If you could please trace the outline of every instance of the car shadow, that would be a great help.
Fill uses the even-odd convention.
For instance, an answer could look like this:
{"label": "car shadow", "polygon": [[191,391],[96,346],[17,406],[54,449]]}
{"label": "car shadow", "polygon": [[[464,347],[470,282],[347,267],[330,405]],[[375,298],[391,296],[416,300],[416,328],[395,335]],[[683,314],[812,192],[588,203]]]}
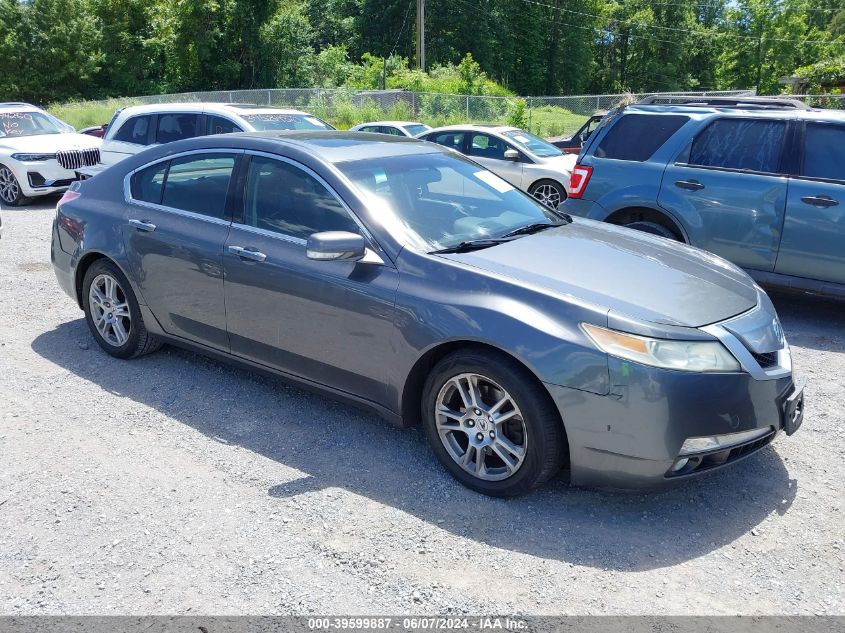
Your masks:
{"label": "car shadow", "polygon": [[268,490],[268,502],[334,486],[396,508],[448,532],[508,550],[597,568],[633,571],[668,566],[693,559],[731,543],[774,512],[787,513],[796,494],[797,482],[791,479],[775,448],[769,447],[728,469],[689,482],[674,490],[651,494],[596,491],[570,486],[563,476],[528,495],[507,500],[484,497],[460,486],[437,464],[420,430],[395,428],[374,415],[288,385],[279,380],[229,366],[190,352],[165,347],[161,352],[129,362],[108,357],[93,341],[82,318],[37,336],[31,348],[41,356],[109,392],[139,402],[224,444],[235,445],[305,473],[304,477],[275,485]]}
{"label": "car shadow", "polygon": [[845,352],[845,300],[826,298],[814,295],[782,292],[771,290],[768,293],[774,304],[782,323],[788,341],[792,345],[830,352]]}

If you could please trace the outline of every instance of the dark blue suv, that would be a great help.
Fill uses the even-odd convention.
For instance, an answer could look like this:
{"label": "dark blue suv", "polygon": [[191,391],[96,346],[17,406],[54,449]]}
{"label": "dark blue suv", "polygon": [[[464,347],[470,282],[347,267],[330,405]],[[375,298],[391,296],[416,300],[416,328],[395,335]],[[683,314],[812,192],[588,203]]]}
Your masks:
{"label": "dark blue suv", "polygon": [[742,267],[761,283],[845,297],[845,112],[784,107],[780,105],[716,107],[707,104],[687,105],[634,105],[608,114],[584,147],[574,170],[565,210],[579,216],[610,222],[688,243],[723,257]]}

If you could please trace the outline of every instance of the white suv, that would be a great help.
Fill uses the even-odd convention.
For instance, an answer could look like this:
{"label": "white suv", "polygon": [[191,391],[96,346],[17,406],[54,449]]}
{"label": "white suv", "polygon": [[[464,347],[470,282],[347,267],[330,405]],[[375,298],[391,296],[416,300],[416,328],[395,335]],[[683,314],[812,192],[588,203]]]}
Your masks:
{"label": "white suv", "polygon": [[117,112],[107,127],[102,146],[102,162],[106,165],[111,165],[150,146],[198,136],[246,131],[290,130],[333,130],[333,126],[310,114],[294,110],[244,104],[198,103],[164,104],[125,107]]}
{"label": "white suv", "polygon": [[25,204],[30,198],[63,191],[76,179],[75,169],[96,164],[100,159],[100,139],[87,135],[77,134],[72,127],[37,107],[24,103],[0,103],[0,202],[10,206]]}

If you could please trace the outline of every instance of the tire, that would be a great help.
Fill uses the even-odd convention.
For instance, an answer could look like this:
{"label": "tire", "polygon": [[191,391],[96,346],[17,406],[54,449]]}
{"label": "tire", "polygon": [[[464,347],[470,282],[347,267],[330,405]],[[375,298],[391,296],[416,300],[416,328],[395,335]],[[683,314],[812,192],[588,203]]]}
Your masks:
{"label": "tire", "polygon": [[12,171],[4,165],[0,165],[0,201],[9,206],[23,206],[32,200],[23,194],[19,182]]}
{"label": "tire", "polygon": [[[428,441],[438,460],[460,483],[473,490],[490,496],[507,497],[523,494],[557,474],[567,457],[567,444],[561,419],[548,394],[536,378],[520,365],[505,355],[479,349],[458,350],[446,356],[433,367],[424,385],[422,401],[422,419]],[[480,399],[480,407],[474,407],[472,398],[463,397],[457,387],[461,384],[465,394],[473,377],[476,385],[475,402]],[[446,408],[457,417],[441,414]],[[502,406],[501,402],[506,396],[510,400]]]}
{"label": "tire", "polygon": [[532,184],[528,190],[529,194],[540,202],[556,210],[567,197],[567,193],[563,185],[551,179],[542,179]]}
{"label": "tire", "polygon": [[102,349],[114,357],[125,359],[138,357],[156,350],[161,347],[162,342],[146,330],[137,300],[127,278],[114,263],[106,259],[99,259],[88,268],[83,279],[82,290],[83,309],[88,326],[92,334]]}
{"label": "tire", "polygon": [[682,241],[677,235],[676,233],[669,228],[656,222],[642,221],[636,221],[624,225],[625,227],[647,233],[660,236],[675,241]]}

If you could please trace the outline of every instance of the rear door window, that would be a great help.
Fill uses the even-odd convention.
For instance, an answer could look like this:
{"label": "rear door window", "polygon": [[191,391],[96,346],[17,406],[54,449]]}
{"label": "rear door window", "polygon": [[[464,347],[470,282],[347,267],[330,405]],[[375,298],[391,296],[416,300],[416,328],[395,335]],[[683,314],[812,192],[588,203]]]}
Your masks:
{"label": "rear door window", "polygon": [[156,136],[156,143],[165,143],[199,136],[198,129],[198,125],[199,115],[190,113],[168,113],[159,115]]}
{"label": "rear door window", "polygon": [[804,160],[802,174],[807,177],[841,181],[845,181],[845,126],[808,123],[806,128]]}
{"label": "rear door window", "polygon": [[602,139],[595,152],[596,158],[603,158],[641,162],[647,160],[676,132],[688,121],[689,117],[681,115],[662,115],[628,114],[622,116],[608,131]]}
{"label": "rear door window", "polygon": [[690,149],[688,165],[743,170],[765,173],[779,173],[781,156],[783,148],[786,126],[785,121],[755,120],[737,118],[733,119],[718,119],[706,127],[693,141]]}
{"label": "rear door window", "polygon": [[431,141],[444,146],[449,147],[463,153],[463,147],[465,135],[463,132],[440,132],[426,137],[426,140]]}
{"label": "rear door window", "polygon": [[152,115],[144,115],[129,118],[116,133],[112,140],[142,145],[147,145],[149,137],[149,129],[152,119]]}
{"label": "rear door window", "polygon": [[169,161],[153,165],[138,172],[132,177],[131,187],[132,199],[155,204],[160,204],[162,195],[162,191]]}
{"label": "rear door window", "polygon": [[225,210],[228,188],[235,162],[235,156],[230,154],[204,153],[185,156],[172,160],[166,177],[162,201],[162,205],[217,218],[223,218]]}

